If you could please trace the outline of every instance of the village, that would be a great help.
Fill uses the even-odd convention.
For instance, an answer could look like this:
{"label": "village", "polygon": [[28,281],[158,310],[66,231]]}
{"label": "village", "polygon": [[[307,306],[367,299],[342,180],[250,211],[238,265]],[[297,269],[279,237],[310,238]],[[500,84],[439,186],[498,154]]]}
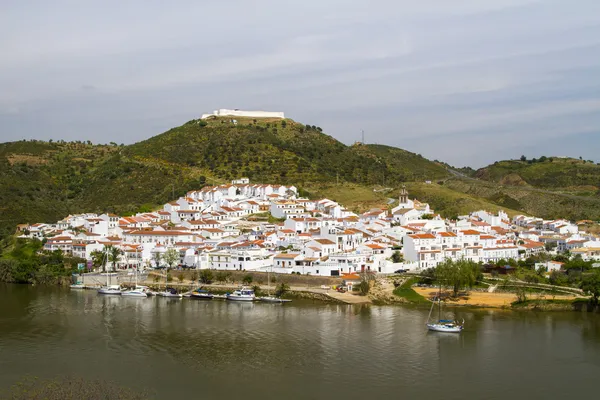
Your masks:
{"label": "village", "polygon": [[[465,259],[484,264],[510,259],[519,260],[544,252],[557,253],[567,251],[586,260],[600,259],[600,237],[580,230],[577,224],[566,220],[548,220],[520,215],[511,218],[502,211],[496,214],[481,210],[452,220],[443,219],[426,204],[410,198],[406,189],[402,187],[396,207],[388,209],[374,209],[357,215],[336,202],[328,199],[312,200],[299,197],[297,187],[272,184],[253,184],[245,177],[225,185],[204,187],[166,204],[160,210],[124,217],[108,213],[70,215],[54,224],[39,223],[19,225],[19,237],[43,239],[43,249],[49,251],[60,250],[63,254],[86,259],[86,270],[99,269],[92,263],[92,254],[113,245],[122,251],[115,268],[144,270],[161,267],[161,255],[171,249],[178,250],[180,257],[178,268],[254,271],[334,277],[360,273],[389,274],[408,271],[417,272],[432,268],[447,259],[456,260]],[[550,261],[536,266],[549,272],[561,268],[561,262]]]}

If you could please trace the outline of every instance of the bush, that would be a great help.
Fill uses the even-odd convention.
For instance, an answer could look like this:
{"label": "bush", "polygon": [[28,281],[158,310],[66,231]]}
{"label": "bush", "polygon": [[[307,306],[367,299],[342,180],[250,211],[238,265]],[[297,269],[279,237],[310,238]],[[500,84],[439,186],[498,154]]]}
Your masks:
{"label": "bush", "polygon": [[231,275],[229,272],[220,271],[216,273],[216,281],[221,282],[226,282]]}
{"label": "bush", "polygon": [[251,275],[245,275],[242,280],[243,283],[246,284],[251,284],[253,281],[253,279]]}
{"label": "bush", "polygon": [[364,279],[362,279],[360,283],[356,286],[358,286],[358,290],[360,293],[360,295],[364,296],[368,294],[370,290],[370,283],[368,280]]}
{"label": "bush", "polygon": [[400,251],[396,250],[392,255],[392,262],[395,263],[400,263],[404,260],[403,259],[402,255]]}
{"label": "bush", "polygon": [[290,286],[283,282],[282,282],[276,287],[275,296],[280,297],[284,296],[290,290]]}
{"label": "bush", "polygon": [[213,274],[211,270],[207,269],[205,269],[200,271],[199,276],[200,281],[205,284],[209,284],[212,283],[213,278]]}

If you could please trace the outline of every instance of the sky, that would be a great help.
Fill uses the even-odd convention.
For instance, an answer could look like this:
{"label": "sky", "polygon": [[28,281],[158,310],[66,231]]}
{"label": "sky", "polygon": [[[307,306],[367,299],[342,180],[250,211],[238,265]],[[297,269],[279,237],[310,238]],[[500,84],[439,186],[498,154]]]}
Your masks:
{"label": "sky", "polygon": [[364,129],[366,142],[396,146],[458,166],[480,167],[501,159],[547,156],[574,156],[600,162],[600,0],[326,0],[228,0],[181,0],[170,2],[155,0],[96,1],[76,0],[1,0],[0,15],[0,142],[24,139],[89,140],[95,143],[132,143],[143,140],[219,108],[280,111],[296,121],[322,127],[325,132],[349,145],[360,139]]}

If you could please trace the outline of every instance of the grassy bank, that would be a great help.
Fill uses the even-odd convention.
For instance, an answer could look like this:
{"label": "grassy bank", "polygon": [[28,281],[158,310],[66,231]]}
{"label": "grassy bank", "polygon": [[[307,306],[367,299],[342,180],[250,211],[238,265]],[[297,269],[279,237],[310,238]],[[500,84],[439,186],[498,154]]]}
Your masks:
{"label": "grassy bank", "polygon": [[412,285],[418,281],[418,278],[411,278],[407,280],[393,291],[394,295],[395,295],[406,300],[406,302],[414,304],[424,304],[429,303],[429,301],[412,289]]}

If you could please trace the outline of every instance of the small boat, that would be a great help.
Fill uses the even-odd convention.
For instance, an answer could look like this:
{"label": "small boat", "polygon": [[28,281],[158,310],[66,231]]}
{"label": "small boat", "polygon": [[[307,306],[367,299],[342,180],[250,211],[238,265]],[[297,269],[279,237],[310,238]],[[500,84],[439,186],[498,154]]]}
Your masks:
{"label": "small boat", "polygon": [[137,266],[136,269],[134,273],[135,275],[135,285],[134,289],[132,289],[126,290],[122,292],[122,296],[130,297],[143,298],[147,298],[148,296],[148,291],[146,287],[138,285],[138,275]]}
{"label": "small boat", "polygon": [[178,293],[174,288],[168,288],[164,291],[160,292],[157,293],[157,296],[165,297],[170,298],[181,298],[184,296],[183,295]]}
{"label": "small boat", "polygon": [[101,287],[98,291],[99,294],[108,295],[121,295],[122,293],[121,289],[119,285],[106,285],[108,286]]}
{"label": "small boat", "polygon": [[270,291],[270,270],[267,270],[267,296],[256,297],[258,298],[256,299],[262,302],[272,303],[276,303],[283,304],[281,303],[291,302],[291,300],[286,300],[276,296],[271,296]]}
{"label": "small boat", "polygon": [[447,320],[439,320],[439,323],[428,323],[427,326],[429,330],[439,332],[455,333],[459,333],[463,330],[463,326],[455,321]]}
{"label": "small boat", "polygon": [[227,300],[238,301],[247,301],[251,302],[255,300],[255,295],[253,290],[243,287],[240,289],[236,290],[232,293],[229,293],[225,296],[227,296]]}
{"label": "small boat", "polygon": [[122,291],[122,296],[133,297],[139,297],[144,298],[148,297],[148,294],[144,290],[135,288],[137,289],[134,289]]}
{"label": "small boat", "polygon": [[273,303],[284,303],[291,302],[291,300],[287,299],[282,299],[278,297],[270,296],[264,296],[260,297],[257,297],[257,300],[262,302]]}
{"label": "small boat", "polygon": [[196,289],[190,293],[190,298],[195,299],[208,300],[212,300],[214,296],[213,294],[205,290],[200,289]]}
{"label": "small boat", "polygon": [[[108,295],[121,295],[122,293],[120,285],[111,285],[110,282],[110,278],[112,274],[110,274],[107,270],[106,275],[107,280],[105,286],[101,287],[98,291],[99,294]],[[105,253],[104,266],[105,270],[106,268],[106,264],[108,259],[107,254],[109,253]]]}
{"label": "small boat", "polygon": [[72,284],[70,285],[70,289],[84,289],[86,288],[84,284],[82,283],[78,283],[76,284]]}
{"label": "small boat", "polygon": [[[456,321],[450,320],[441,319],[441,284],[440,289],[437,299],[432,300],[432,307],[431,307],[426,326],[431,331],[451,333],[460,333],[464,328],[464,320],[460,323]],[[430,323],[429,320],[436,302],[438,303],[438,322]]]}

